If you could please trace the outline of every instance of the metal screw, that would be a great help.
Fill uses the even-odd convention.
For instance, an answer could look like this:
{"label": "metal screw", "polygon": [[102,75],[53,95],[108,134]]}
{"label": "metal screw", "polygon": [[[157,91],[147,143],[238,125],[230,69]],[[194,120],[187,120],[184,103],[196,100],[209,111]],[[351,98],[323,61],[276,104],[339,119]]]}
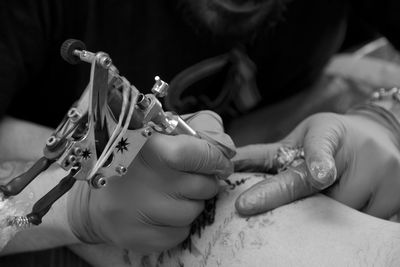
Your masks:
{"label": "metal screw", "polygon": [[74,165],[72,164],[76,163],[77,159],[76,156],[72,155],[69,155],[66,162],[66,165],[71,165],[69,164]]}
{"label": "metal screw", "polygon": [[168,83],[165,82],[161,80],[159,76],[156,76],[155,79],[155,84],[154,84],[152,89],[151,90],[153,94],[155,94],[156,97],[163,97],[167,95],[168,91],[168,87],[169,87]]}
{"label": "metal screw", "polygon": [[142,131],[142,135],[147,138],[148,137],[152,135],[152,129],[151,128],[147,128]]}
{"label": "metal screw", "polygon": [[71,120],[72,121],[74,122],[78,120],[81,116],[77,109],[76,108],[72,108],[68,111],[67,115]]}
{"label": "metal screw", "polygon": [[126,174],[127,170],[127,169],[126,167],[122,165],[118,165],[115,170],[116,170],[117,173],[121,176]]}
{"label": "metal screw", "polygon": [[111,64],[112,66],[112,61],[110,57],[106,56],[102,56],[100,60],[100,63],[102,67],[107,69],[110,68]]}
{"label": "metal screw", "polygon": [[92,186],[97,189],[101,188],[106,186],[107,182],[105,178],[106,177],[102,177],[104,176],[98,174],[97,176],[96,174],[96,176],[92,178],[91,183]]}
{"label": "metal screw", "polygon": [[56,145],[56,144],[58,141],[56,137],[55,136],[51,136],[47,139],[46,144],[47,146],[52,147],[52,146]]}
{"label": "metal screw", "polygon": [[82,150],[80,147],[75,147],[73,150],[73,154],[77,156],[81,156],[83,151]]}

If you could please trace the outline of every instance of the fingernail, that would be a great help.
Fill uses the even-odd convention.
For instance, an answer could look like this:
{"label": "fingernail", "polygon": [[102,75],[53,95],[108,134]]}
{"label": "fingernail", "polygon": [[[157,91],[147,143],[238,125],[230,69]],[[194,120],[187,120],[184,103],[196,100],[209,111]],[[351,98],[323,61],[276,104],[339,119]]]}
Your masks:
{"label": "fingernail", "polygon": [[322,159],[314,159],[316,160],[311,160],[311,162],[309,166],[309,170],[313,179],[312,178],[310,182],[311,182],[313,186],[320,190],[322,190],[328,187],[333,184],[336,180],[337,172],[334,161],[332,160],[326,159],[320,160]]}

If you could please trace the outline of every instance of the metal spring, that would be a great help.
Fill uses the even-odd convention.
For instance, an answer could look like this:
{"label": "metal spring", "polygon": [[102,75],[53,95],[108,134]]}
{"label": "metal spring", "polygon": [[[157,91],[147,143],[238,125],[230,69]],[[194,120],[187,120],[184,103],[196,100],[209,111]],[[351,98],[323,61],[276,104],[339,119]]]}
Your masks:
{"label": "metal spring", "polygon": [[11,226],[15,227],[19,229],[25,229],[30,227],[31,225],[31,224],[26,216],[12,216],[14,217],[9,217],[7,220],[9,226]]}

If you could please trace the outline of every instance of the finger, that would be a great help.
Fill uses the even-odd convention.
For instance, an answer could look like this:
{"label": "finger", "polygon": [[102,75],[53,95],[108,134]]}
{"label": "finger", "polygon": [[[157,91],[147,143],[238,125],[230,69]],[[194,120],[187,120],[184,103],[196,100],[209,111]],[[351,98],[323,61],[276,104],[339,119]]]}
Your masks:
{"label": "finger", "polygon": [[187,199],[198,200],[205,200],[210,199],[218,193],[219,189],[219,183],[217,179],[213,176],[209,175],[184,174],[179,179],[175,187],[177,191],[177,195]]}
{"label": "finger", "polygon": [[311,174],[310,181],[313,186],[321,190],[327,188],[335,182],[337,177],[337,170],[335,164],[334,156],[339,148],[340,141],[344,135],[344,128],[341,123],[341,122],[335,119],[334,115],[330,114],[324,115],[319,114],[308,121],[307,127],[307,131],[305,135],[303,144],[306,161],[309,170]]}
{"label": "finger", "polygon": [[151,164],[152,161],[157,160],[165,164],[170,168],[180,171],[212,175],[218,175],[222,177],[226,177],[233,173],[233,164],[216,146],[205,140],[196,138],[191,136],[182,135],[176,136],[169,136],[157,134],[154,134],[145,145],[144,149],[142,149],[142,155],[145,160]]}
{"label": "finger", "polygon": [[235,171],[243,172],[247,171],[252,172],[270,172],[275,173],[279,167],[277,162],[275,160],[279,147],[298,147],[302,146],[303,139],[306,129],[304,120],[287,136],[279,142],[270,144],[259,144],[251,145],[240,147],[236,149],[237,154],[232,160],[234,163],[234,167]]}
{"label": "finger", "polygon": [[191,126],[197,131],[201,138],[206,140],[218,147],[223,152],[226,157],[231,158],[236,154],[235,150],[235,146],[230,136],[224,133],[223,123],[220,116],[214,112],[206,110],[199,112],[182,116],[189,124]]}
{"label": "finger", "polygon": [[182,115],[182,118],[192,127],[197,130],[204,131],[220,132],[224,132],[223,122],[220,116],[216,113],[212,111],[206,110],[204,111],[198,112],[190,114]]}
{"label": "finger", "polygon": [[201,138],[202,139],[207,141],[215,146],[229,159],[233,158],[236,154],[236,148],[230,136],[222,132],[203,131],[199,131],[197,132]]}
{"label": "finger", "polygon": [[[131,227],[123,231],[116,231],[117,235],[113,237],[113,243],[122,248],[130,249],[137,252],[144,253],[151,253],[164,251],[168,249],[172,248],[176,246],[186,239],[189,234],[190,228],[189,226],[183,227],[158,226],[154,225],[148,225],[145,227]],[[118,225],[114,225],[114,227],[118,227]]]}
{"label": "finger", "polygon": [[246,216],[253,215],[265,212],[281,206],[310,195],[316,193],[318,190],[311,186],[307,179],[308,174],[306,164],[302,159],[297,162],[298,165],[294,167],[290,167],[286,170],[276,175],[271,178],[260,182],[254,185],[239,196],[235,202],[235,206],[240,215]]}
{"label": "finger", "polygon": [[140,209],[135,211],[138,215],[138,220],[145,224],[154,225],[180,227],[189,226],[194,220],[204,209],[204,201],[183,199],[173,194],[159,194],[154,196],[145,203],[142,203]]}
{"label": "finger", "polygon": [[268,172],[274,169],[274,159],[277,153],[279,147],[283,145],[280,143],[274,143],[272,144],[255,144],[237,148],[235,157],[232,160],[234,164],[234,170],[238,172],[242,172],[246,171],[251,172]]}

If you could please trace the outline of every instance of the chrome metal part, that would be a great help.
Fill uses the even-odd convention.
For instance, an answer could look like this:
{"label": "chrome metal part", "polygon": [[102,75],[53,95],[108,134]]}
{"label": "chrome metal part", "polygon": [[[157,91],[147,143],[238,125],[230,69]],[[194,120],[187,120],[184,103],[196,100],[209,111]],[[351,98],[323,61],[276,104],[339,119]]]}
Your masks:
{"label": "chrome metal part", "polygon": [[152,88],[151,91],[156,97],[160,97],[161,98],[167,95],[168,94],[168,90],[169,86],[168,83],[167,83],[162,80],[161,80],[159,76],[155,76],[155,83]]}

